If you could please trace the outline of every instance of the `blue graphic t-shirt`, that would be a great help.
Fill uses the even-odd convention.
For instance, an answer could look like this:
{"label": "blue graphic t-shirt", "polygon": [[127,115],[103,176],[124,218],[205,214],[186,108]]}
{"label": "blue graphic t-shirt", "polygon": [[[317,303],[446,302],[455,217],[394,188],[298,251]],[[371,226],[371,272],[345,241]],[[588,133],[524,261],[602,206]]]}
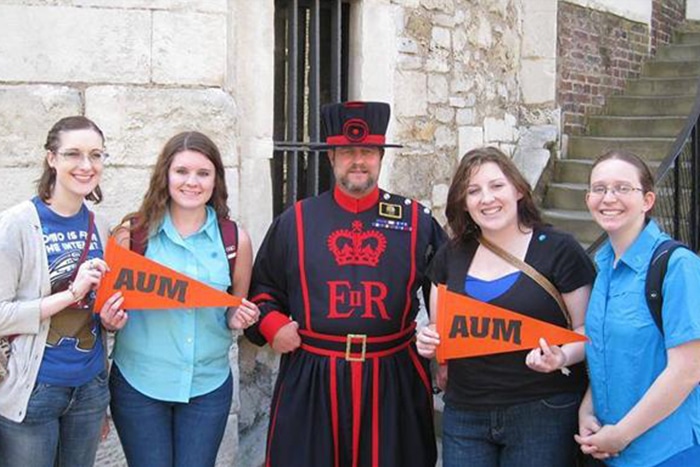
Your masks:
{"label": "blue graphic t-shirt", "polygon": [[[79,386],[88,382],[104,369],[104,351],[100,335],[99,317],[93,313],[94,294],[89,294],[80,305],[73,305],[52,316],[45,350],[37,381],[41,383],[70,387]],[[42,226],[44,243],[48,261],[52,293],[63,291],[68,287],[83,250],[87,236],[89,216],[87,208],[84,204],[76,215],[68,217],[61,216],[50,209],[43,201],[36,197],[32,200],[37,209]],[[96,228],[94,228],[87,258],[103,258],[103,248]]]}

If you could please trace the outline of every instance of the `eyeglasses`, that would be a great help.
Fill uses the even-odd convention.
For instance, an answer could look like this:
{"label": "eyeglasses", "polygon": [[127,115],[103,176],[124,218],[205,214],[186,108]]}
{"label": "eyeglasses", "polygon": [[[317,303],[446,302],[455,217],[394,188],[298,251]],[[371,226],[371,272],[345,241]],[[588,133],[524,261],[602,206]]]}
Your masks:
{"label": "eyeglasses", "polygon": [[641,188],[637,188],[627,184],[617,184],[610,186],[600,185],[596,185],[590,188],[588,192],[590,196],[599,197],[603,197],[609,192],[616,197],[620,196],[625,197],[636,191],[643,192],[645,191]]}
{"label": "eyeglasses", "polygon": [[77,165],[86,157],[92,165],[99,165],[103,164],[109,158],[109,154],[103,151],[94,151],[86,154],[80,151],[76,150],[69,150],[65,151],[58,151],[55,153],[62,157],[67,161],[76,165]]}

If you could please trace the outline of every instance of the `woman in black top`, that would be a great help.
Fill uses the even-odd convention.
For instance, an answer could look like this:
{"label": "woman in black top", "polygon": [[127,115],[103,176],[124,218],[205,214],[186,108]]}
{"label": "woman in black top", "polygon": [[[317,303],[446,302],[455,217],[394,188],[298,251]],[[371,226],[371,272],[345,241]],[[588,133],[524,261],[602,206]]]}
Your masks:
{"label": "woman in black top", "polygon": [[[582,334],[585,311],[595,273],[592,264],[581,247],[571,236],[545,226],[534,203],[530,186],[508,157],[495,147],[471,150],[463,157],[450,187],[446,212],[453,239],[440,249],[433,260],[429,273],[434,285],[431,297],[431,321],[435,322],[436,300],[436,284],[446,284],[449,290],[540,320],[564,327],[568,321],[554,298],[532,279],[505,260],[479,243],[478,238],[483,237],[536,269],[558,289],[569,312],[572,327]],[[573,438],[577,428],[577,408],[585,387],[584,353],[583,342],[551,347],[541,338],[539,349],[450,360],[447,366],[448,373],[443,421],[443,462],[446,467],[461,465],[467,460],[470,466],[571,466],[576,448]],[[433,358],[440,337],[432,324],[418,332],[418,352],[425,357]]]}

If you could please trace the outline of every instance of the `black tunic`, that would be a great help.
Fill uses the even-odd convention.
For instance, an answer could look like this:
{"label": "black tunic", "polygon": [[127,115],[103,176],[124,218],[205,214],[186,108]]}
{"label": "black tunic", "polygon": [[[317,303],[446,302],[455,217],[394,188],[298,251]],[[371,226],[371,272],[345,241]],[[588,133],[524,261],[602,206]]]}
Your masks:
{"label": "black tunic", "polygon": [[[258,253],[254,267],[251,297],[261,309],[262,315],[259,325],[246,331],[247,336],[259,344],[272,340],[276,331],[291,318],[299,323],[302,347],[282,357],[270,414],[266,466],[434,466],[436,459],[431,390],[428,361],[417,355],[413,341],[414,319],[419,309],[418,290],[427,280],[424,274],[432,253],[444,242],[444,233],[426,209],[414,201],[377,190],[362,200],[351,199],[337,189],[300,202],[280,216],[272,225]],[[362,362],[363,342],[366,354]]]}

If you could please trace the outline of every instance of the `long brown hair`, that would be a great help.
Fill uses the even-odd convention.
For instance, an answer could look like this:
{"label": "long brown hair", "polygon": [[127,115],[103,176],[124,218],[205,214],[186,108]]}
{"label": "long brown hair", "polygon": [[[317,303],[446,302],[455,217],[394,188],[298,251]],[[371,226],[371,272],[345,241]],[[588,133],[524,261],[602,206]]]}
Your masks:
{"label": "long brown hair", "polygon": [[[61,135],[65,132],[77,130],[92,130],[99,134],[104,145],[104,137],[103,133],[97,125],[91,120],[83,116],[69,116],[61,119],[55,123],[49,131],[44,145],[44,149],[56,153],[61,145]],[[47,202],[53,194],[56,181],[56,170],[50,166],[46,157],[44,157],[42,173],[36,182],[37,186],[37,194],[42,201]],[[98,184],[94,190],[85,197],[87,200],[97,204],[101,202],[103,197],[101,189]]]}
{"label": "long brown hair", "polygon": [[454,240],[466,242],[480,235],[480,228],[474,221],[466,208],[466,202],[467,190],[471,176],[482,165],[490,162],[496,164],[510,182],[522,196],[517,202],[518,226],[529,228],[535,228],[543,225],[540,212],[534,201],[531,187],[509,157],[500,150],[494,147],[476,148],[468,152],[463,156],[452,180],[448,193],[446,209],[448,224]]}
{"label": "long brown hair", "polygon": [[219,149],[211,139],[202,133],[194,131],[180,133],[172,137],[164,146],[157,160],[153,170],[147,192],[138,211],[127,215],[121,223],[131,222],[131,230],[144,229],[150,235],[161,224],[170,200],[168,181],[169,170],[176,155],[181,152],[189,150],[197,152],[208,158],[215,167],[215,183],[212,195],[206,204],[213,207],[218,218],[229,218],[229,209],[227,205],[228,196],[223,163]]}

